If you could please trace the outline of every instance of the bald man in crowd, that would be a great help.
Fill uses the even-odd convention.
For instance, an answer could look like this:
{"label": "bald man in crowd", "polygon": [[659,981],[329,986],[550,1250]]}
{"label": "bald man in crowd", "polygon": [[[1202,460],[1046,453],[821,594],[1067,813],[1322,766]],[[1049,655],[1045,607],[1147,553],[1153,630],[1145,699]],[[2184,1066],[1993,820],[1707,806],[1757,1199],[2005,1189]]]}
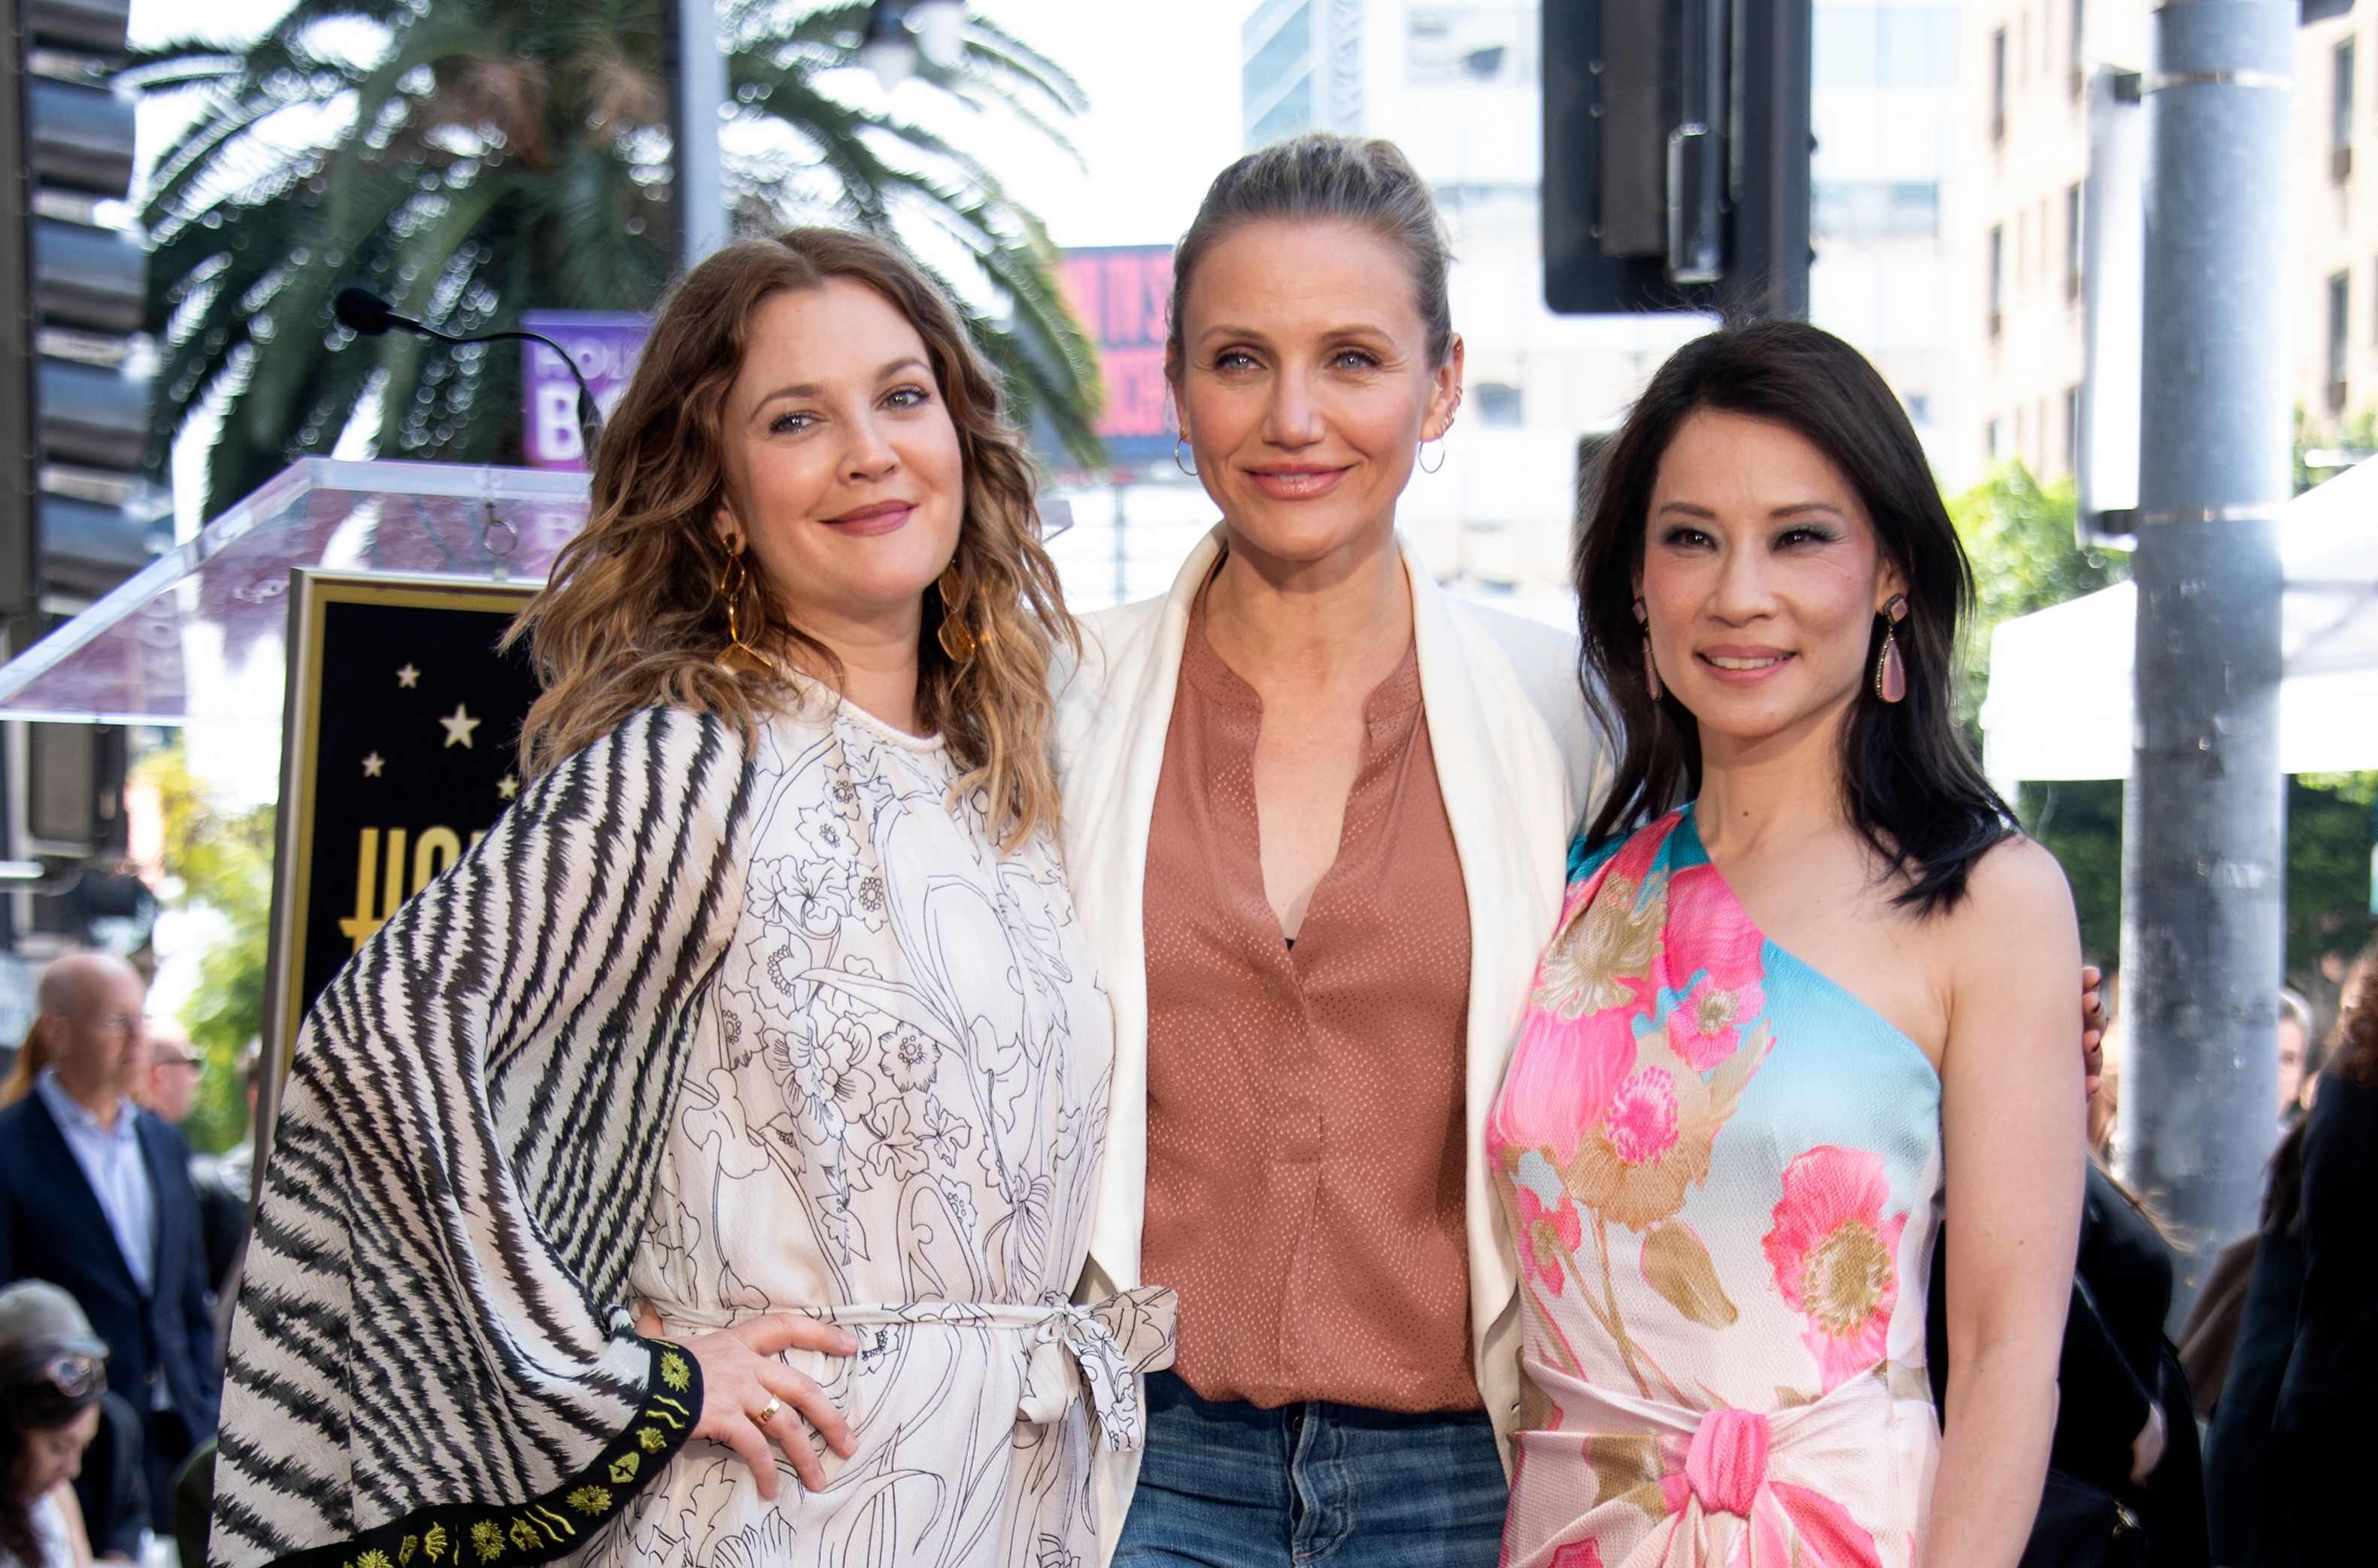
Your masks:
{"label": "bald man in crowd", "polygon": [[182,1456],[216,1427],[219,1394],[209,1274],[186,1143],[176,1129],[134,1104],[150,1062],[144,1022],[145,986],[131,965],[109,954],[83,952],[54,960],[38,982],[36,1033],[48,1062],[25,1097],[0,1110],[0,1285],[27,1277],[48,1279],[72,1293],[108,1347],[107,1382],[145,1417],[144,1463],[157,1529],[171,1531],[172,1476]]}

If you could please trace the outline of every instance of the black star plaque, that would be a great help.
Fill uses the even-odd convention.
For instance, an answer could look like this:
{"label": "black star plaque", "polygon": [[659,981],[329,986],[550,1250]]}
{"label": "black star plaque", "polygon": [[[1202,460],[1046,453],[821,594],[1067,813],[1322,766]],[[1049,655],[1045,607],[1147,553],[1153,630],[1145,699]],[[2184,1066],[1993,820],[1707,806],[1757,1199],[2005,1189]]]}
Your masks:
{"label": "black star plaque", "polygon": [[523,652],[498,652],[496,643],[537,586],[465,579],[299,571],[293,590],[281,829],[275,868],[271,1051],[279,1064],[314,998],[396,909],[476,843],[520,792],[517,736],[539,688]]}

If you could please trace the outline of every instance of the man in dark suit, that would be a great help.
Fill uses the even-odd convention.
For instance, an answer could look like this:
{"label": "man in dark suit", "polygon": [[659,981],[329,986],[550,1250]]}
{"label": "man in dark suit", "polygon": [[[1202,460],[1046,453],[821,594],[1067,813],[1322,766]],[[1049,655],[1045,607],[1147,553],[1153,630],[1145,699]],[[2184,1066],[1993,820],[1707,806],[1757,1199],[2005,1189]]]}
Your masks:
{"label": "man in dark suit", "polygon": [[146,1417],[145,1466],[158,1530],[170,1531],[174,1470],[191,1447],[215,1430],[220,1394],[209,1276],[198,1203],[188,1174],[189,1149],[178,1131],[134,1106],[130,1092],[150,1066],[142,1023],[144,989],[137,971],[110,954],[78,952],[54,962],[39,982],[37,1023],[53,1059],[27,1096],[0,1111],[0,1284],[28,1277],[48,1279],[73,1294],[109,1348],[107,1382]]}

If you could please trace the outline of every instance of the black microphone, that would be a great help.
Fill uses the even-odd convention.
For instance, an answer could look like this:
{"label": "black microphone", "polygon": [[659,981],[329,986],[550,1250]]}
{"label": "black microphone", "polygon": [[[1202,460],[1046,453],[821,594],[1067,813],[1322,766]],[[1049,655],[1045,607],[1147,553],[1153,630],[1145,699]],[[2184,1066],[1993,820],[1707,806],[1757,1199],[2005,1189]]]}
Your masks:
{"label": "black microphone", "polygon": [[503,341],[526,341],[543,343],[554,352],[571,374],[579,388],[577,415],[588,465],[592,466],[594,451],[602,430],[602,416],[586,379],[570,353],[549,337],[523,330],[509,330],[468,336],[452,336],[395,311],[381,296],[358,285],[342,289],[333,301],[334,317],[341,324],[362,336],[380,336],[394,329],[450,344],[484,343]]}

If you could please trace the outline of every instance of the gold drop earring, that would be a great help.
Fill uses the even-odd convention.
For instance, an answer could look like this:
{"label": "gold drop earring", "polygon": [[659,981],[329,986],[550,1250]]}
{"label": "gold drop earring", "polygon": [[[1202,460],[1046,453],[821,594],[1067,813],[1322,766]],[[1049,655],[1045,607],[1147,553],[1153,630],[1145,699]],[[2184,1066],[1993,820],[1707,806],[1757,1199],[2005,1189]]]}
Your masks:
{"label": "gold drop earring", "polygon": [[963,665],[971,662],[979,651],[978,638],[963,617],[967,595],[967,586],[955,557],[938,579],[938,588],[943,611],[936,639],[943,652],[953,663]]}
{"label": "gold drop earring", "polygon": [[718,590],[724,600],[728,633],[728,644],[717,654],[716,663],[731,673],[751,672],[778,680],[785,679],[785,668],[773,655],[746,642],[740,636],[740,605],[749,587],[750,576],[743,558],[744,542],[739,533],[729,540],[729,560],[719,580]]}

